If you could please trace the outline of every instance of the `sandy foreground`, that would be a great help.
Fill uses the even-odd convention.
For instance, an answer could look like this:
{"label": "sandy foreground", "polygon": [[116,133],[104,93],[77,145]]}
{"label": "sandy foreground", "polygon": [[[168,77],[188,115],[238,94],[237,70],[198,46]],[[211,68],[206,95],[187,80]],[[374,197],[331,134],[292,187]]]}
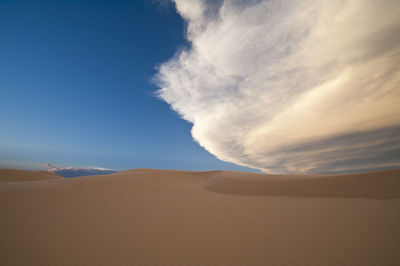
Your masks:
{"label": "sandy foreground", "polygon": [[69,179],[63,179],[49,172],[32,172],[16,170],[0,170],[0,265],[248,265],[400,265],[400,169],[372,173],[330,176],[281,176],[222,171],[198,172],[137,169],[108,175]]}

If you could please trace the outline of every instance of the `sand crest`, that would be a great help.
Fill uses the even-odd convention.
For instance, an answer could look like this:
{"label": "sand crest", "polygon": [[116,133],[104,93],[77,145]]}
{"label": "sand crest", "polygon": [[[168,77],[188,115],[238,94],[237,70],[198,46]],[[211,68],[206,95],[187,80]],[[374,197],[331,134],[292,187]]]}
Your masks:
{"label": "sand crest", "polygon": [[376,172],[340,175],[277,175],[247,174],[231,172],[224,172],[216,173],[213,178],[204,184],[205,188],[211,191],[222,193],[241,195],[291,196],[300,197],[340,197],[363,198],[385,199],[394,198],[400,198],[400,171],[396,169]]}
{"label": "sand crest", "polygon": [[57,179],[61,179],[61,177],[49,171],[26,171],[22,170],[6,169],[0,169],[0,182],[14,182],[35,181],[40,180]]}

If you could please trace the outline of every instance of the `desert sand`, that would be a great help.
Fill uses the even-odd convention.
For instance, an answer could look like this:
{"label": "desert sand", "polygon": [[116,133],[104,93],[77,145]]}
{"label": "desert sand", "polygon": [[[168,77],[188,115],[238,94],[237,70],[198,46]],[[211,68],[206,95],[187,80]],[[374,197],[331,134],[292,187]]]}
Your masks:
{"label": "desert sand", "polygon": [[0,170],[0,265],[234,265],[400,265],[400,169],[362,174],[319,176],[290,176],[218,171],[198,172],[143,169],[135,169],[114,174],[70,179],[64,179],[48,172],[34,172],[15,170]]}
{"label": "desert sand", "polygon": [[40,180],[57,179],[61,179],[61,177],[49,171],[25,171],[10,169],[0,169],[0,183],[3,182],[22,182]]}

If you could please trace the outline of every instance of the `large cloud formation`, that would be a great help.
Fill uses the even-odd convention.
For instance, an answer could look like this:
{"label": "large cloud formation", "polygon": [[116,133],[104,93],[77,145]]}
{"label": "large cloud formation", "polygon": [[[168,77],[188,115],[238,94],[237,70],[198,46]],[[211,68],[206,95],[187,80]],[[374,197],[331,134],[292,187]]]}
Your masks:
{"label": "large cloud formation", "polygon": [[161,65],[157,77],[160,97],[167,102],[185,119],[193,123],[192,135],[198,143],[221,160],[259,169],[265,172],[292,173],[328,173],[357,171],[400,166],[400,3],[396,0],[375,1],[363,0],[282,1],[278,0],[256,1],[234,0],[217,1],[195,0],[175,0],[176,9],[187,23],[186,36],[191,46],[181,49],[171,60]]}

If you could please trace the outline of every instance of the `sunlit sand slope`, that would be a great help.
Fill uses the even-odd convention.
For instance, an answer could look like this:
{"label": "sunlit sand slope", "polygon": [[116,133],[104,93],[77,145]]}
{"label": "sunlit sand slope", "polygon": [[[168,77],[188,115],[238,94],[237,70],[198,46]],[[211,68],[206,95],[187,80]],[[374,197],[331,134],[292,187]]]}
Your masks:
{"label": "sunlit sand slope", "polygon": [[56,179],[61,179],[61,177],[49,171],[26,171],[22,170],[6,169],[0,169],[0,182],[12,182],[33,181],[39,180]]}
{"label": "sunlit sand slope", "polygon": [[[215,171],[211,172],[196,172],[138,169],[109,175],[70,179],[56,179],[22,182],[4,182],[0,184],[0,265],[364,265],[400,265],[400,226],[399,170],[385,171],[378,173],[342,176],[313,177],[273,176],[244,173]],[[26,180],[32,180],[31,173],[24,172]]]}

